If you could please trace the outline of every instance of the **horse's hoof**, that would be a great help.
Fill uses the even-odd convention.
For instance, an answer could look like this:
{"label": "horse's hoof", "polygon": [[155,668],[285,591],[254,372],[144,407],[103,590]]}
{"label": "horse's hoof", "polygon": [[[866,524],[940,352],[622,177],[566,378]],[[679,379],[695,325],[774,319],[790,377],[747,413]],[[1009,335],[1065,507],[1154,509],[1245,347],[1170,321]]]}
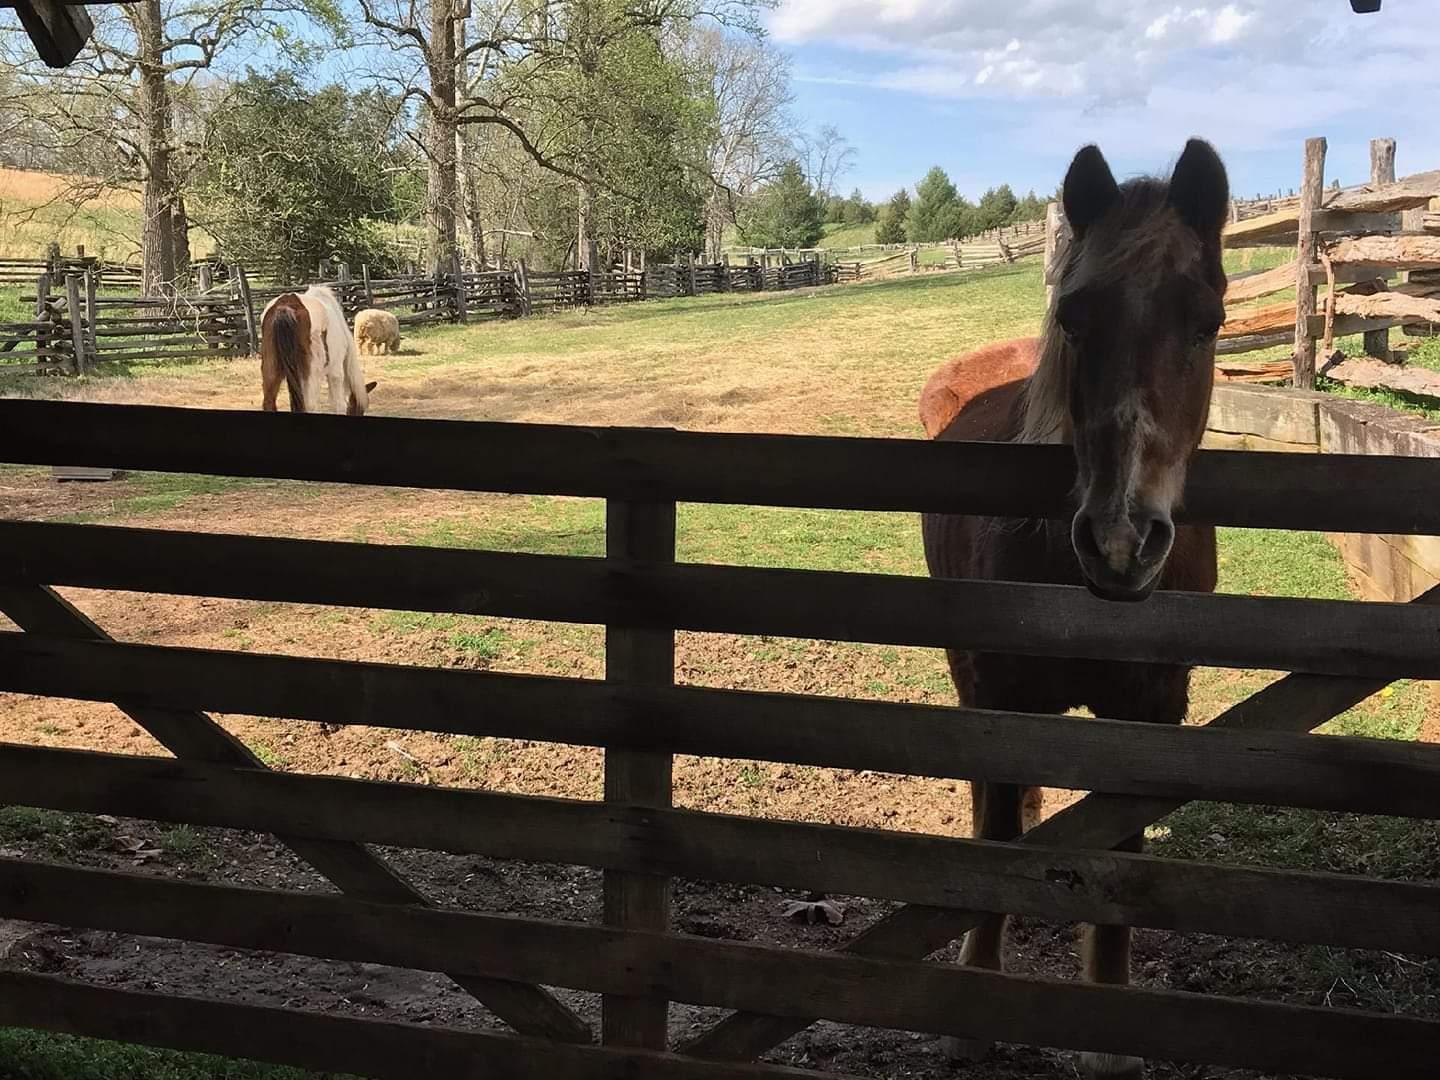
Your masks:
{"label": "horse's hoof", "polygon": [[1085,1052],[1080,1056],[1082,1074],[1091,1080],[1144,1080],[1145,1072],[1145,1064],[1142,1058],[1104,1053]]}
{"label": "horse's hoof", "polygon": [[984,1059],[993,1047],[993,1043],[987,1040],[965,1038],[954,1036],[945,1036],[942,1044],[946,1057],[952,1061],[961,1062],[976,1062]]}

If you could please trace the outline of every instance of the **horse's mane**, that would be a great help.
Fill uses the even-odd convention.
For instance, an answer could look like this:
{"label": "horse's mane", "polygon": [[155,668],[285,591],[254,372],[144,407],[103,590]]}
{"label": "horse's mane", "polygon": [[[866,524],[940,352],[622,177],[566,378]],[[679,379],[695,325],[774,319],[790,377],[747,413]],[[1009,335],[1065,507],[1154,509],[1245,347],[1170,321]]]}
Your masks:
{"label": "horse's mane", "polygon": [[1161,273],[1182,269],[1201,257],[1201,242],[1168,204],[1169,182],[1155,177],[1141,177],[1120,185],[1121,204],[1091,228],[1085,238],[1068,245],[1053,302],[1046,316],[1037,368],[1026,384],[1021,405],[1021,421],[1017,441],[1029,443],[1069,442],[1070,437],[1069,382],[1074,352],[1054,316],[1061,297],[1087,287],[1110,284],[1125,278],[1151,279]]}

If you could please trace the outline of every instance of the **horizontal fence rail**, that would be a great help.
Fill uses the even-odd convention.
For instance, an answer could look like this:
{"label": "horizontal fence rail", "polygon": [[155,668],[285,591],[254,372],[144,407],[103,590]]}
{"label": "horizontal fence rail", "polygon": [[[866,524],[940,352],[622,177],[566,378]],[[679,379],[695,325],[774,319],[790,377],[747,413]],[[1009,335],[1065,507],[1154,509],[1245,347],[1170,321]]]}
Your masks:
{"label": "horizontal fence rail", "polygon": [[96,929],[435,971],[461,966],[472,977],[527,981],[626,996],[656,996],[694,1004],[820,1017],[852,1024],[966,1036],[982,1031],[1001,1039],[1021,1038],[1063,1048],[1173,1055],[1204,1063],[1296,1071],[1363,1080],[1379,1075],[1430,1080],[1440,1047],[1440,1022],[1337,1009],[1273,1004],[1178,992],[1121,988],[1000,974],[957,965],[907,962],[730,943],[676,934],[647,933],[573,923],[389,905],[312,894],[158,880],[150,877],[0,859],[0,914],[23,919],[49,918]]}
{"label": "horizontal fence rail", "polygon": [[707,1062],[674,1055],[571,1045],[407,1023],[390,1022],[157,993],[97,987],[51,976],[0,970],[0,1025],[29,1027],[69,1034],[251,1059],[306,1068],[351,1073],[387,1080],[414,1080],[418,1077],[503,1077],[507,1080],[604,1080],[642,1076],[650,1080],[856,1080],[839,1074],[773,1066]]}
{"label": "horizontal fence rail", "polygon": [[71,812],[107,813],[201,826],[291,832],[300,829],[313,838],[436,850],[623,870],[633,873],[764,884],[928,905],[1014,913],[1055,920],[1099,922],[1433,955],[1440,951],[1440,887],[1325,874],[1214,866],[1121,853],[1095,853],[697,812],[231,768],[162,759],[0,745],[0,780],[15,803]]}
{"label": "horizontal fence rail", "polygon": [[124,701],[164,709],[199,709],[323,722],[544,740],[572,744],[880,770],[912,775],[983,779],[1085,790],[1245,802],[1279,802],[1300,806],[1440,819],[1440,749],[1371,740],[1149,725],[1101,719],[1079,723],[1064,717],[693,687],[621,687],[599,680],[439,670],[380,664],[170,647],[69,641],[30,634],[0,633],[0,689],[81,700]]}
{"label": "horizontal fence rail", "polygon": [[[18,400],[0,401],[0,460],[18,464],[66,464],[424,488],[838,509],[920,511],[1031,517],[1069,517],[1075,476],[1072,450],[1062,446],[777,435],[715,434],[662,429],[595,427],[337,416]],[[1182,520],[1251,527],[1440,535],[1440,500],[1435,499],[1436,465],[1423,458],[1267,453],[1262,460],[1244,451],[1200,451],[1191,467]]]}
{"label": "horizontal fence rail", "polygon": [[0,583],[73,586],[256,600],[490,615],[578,623],[620,623],[661,628],[938,647],[961,647],[1030,655],[1281,670],[1394,678],[1440,678],[1440,607],[1390,604],[1385,621],[1374,620],[1375,607],[1361,602],[1161,592],[1139,606],[1099,600],[1080,587],[700,564],[646,564],[629,560],[507,553],[46,523],[0,522]]}

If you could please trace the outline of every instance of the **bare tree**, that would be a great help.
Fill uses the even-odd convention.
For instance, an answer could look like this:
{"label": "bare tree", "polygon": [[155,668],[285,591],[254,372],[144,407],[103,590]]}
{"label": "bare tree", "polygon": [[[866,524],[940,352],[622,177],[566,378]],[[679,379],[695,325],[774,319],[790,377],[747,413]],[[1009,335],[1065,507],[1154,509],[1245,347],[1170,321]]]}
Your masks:
{"label": "bare tree", "polygon": [[682,45],[682,55],[698,83],[707,89],[713,114],[709,126],[704,169],[712,186],[706,209],[706,247],[710,258],[718,260],[726,228],[737,220],[739,202],[774,177],[792,153],[788,108],[793,101],[788,58],[753,36],[729,34],[718,28],[702,27],[689,34]]}
{"label": "bare tree", "polygon": [[802,134],[799,140],[807,175],[817,194],[827,199],[834,195],[838,181],[853,168],[856,155],[855,149],[834,125],[821,125],[813,134]]}

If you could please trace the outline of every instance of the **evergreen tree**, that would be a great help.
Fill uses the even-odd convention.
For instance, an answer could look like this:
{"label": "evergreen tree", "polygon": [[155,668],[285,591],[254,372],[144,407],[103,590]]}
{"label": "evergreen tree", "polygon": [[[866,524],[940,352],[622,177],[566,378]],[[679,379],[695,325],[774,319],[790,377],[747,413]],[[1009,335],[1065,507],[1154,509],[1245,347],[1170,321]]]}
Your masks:
{"label": "evergreen tree", "polygon": [[824,207],[822,201],[813,190],[797,162],[791,161],[784,166],[776,180],[761,191],[744,213],[740,225],[740,235],[746,243],[754,246],[801,248],[813,246],[823,235]]}
{"label": "evergreen tree", "polygon": [[879,213],[876,234],[876,242],[883,244],[899,244],[907,241],[906,229],[908,216],[911,208],[911,202],[908,192],[903,188],[895,193]]}
{"label": "evergreen tree", "polygon": [[961,236],[969,224],[966,213],[967,205],[962,202],[953,183],[942,168],[935,165],[917,185],[917,196],[909,210],[906,229],[908,239],[912,242],[941,241]]}
{"label": "evergreen tree", "polygon": [[975,218],[976,232],[1010,224],[1014,218],[1018,203],[1008,183],[986,190],[980,201]]}

